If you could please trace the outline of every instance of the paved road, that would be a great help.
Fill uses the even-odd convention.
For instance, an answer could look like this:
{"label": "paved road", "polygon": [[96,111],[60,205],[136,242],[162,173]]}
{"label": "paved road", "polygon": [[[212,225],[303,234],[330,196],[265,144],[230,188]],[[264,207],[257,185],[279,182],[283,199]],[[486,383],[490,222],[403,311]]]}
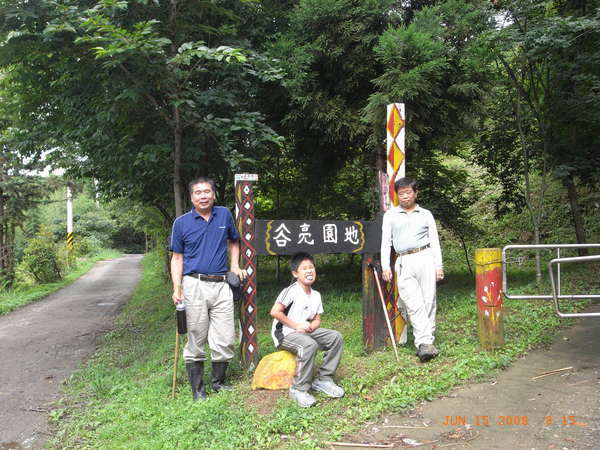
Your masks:
{"label": "paved road", "polygon": [[[414,447],[429,449],[596,449],[600,448],[600,318],[584,318],[574,326],[560,331],[549,349],[533,351],[497,375],[493,381],[475,384],[457,389],[447,397],[424,404],[407,414],[389,416],[375,424],[368,424],[359,434],[348,436],[343,440],[356,443],[375,442],[394,444],[394,448]],[[534,379],[548,371],[570,368]],[[600,311],[599,304],[589,310]]]}
{"label": "paved road", "polygon": [[110,329],[113,320],[122,306],[129,298],[139,280],[141,255],[128,255],[114,260],[98,262],[93,269],[70,285],[42,300],[0,317],[0,449],[25,448],[40,448],[48,437],[47,415],[50,405],[60,397],[60,384],[90,355],[95,351],[97,337]]}

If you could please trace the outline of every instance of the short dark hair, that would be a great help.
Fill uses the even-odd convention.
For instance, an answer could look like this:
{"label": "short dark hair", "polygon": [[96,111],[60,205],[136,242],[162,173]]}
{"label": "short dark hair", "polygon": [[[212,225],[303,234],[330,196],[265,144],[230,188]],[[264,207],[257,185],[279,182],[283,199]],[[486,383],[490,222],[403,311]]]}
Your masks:
{"label": "short dark hair", "polygon": [[401,188],[409,186],[412,188],[415,193],[418,192],[418,182],[414,178],[408,177],[403,177],[398,179],[397,179],[394,184],[395,193],[396,192]]}
{"label": "short dark hair", "polygon": [[306,252],[299,252],[295,254],[294,254],[290,260],[289,264],[291,272],[297,272],[298,269],[301,263],[306,260],[310,261],[313,265],[315,265],[315,261],[312,255]]}
{"label": "short dark hair", "polygon": [[199,176],[189,182],[188,187],[188,189],[191,196],[193,188],[196,184],[204,183],[209,184],[211,187],[213,192],[216,194],[215,181],[210,178],[203,176]]}

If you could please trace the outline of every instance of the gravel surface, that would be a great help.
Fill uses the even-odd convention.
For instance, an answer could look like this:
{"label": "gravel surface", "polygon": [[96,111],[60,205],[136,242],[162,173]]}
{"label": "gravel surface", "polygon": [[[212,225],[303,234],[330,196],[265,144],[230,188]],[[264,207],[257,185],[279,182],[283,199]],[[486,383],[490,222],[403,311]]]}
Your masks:
{"label": "gravel surface", "polygon": [[[366,425],[361,432],[341,439],[349,443],[388,444],[388,448],[459,449],[600,449],[600,318],[583,318],[571,327],[560,330],[549,349],[535,350],[498,373],[492,381],[469,385],[455,390],[447,397],[425,403],[406,414],[388,415],[378,422]],[[599,304],[589,310],[600,311]],[[365,447],[342,447],[346,449]]]}
{"label": "gravel surface", "polygon": [[0,317],[0,450],[42,447],[48,436],[48,413],[52,406],[60,397],[60,384],[95,351],[97,338],[110,329],[114,318],[122,306],[130,297],[140,278],[142,255],[127,255],[114,260],[98,262],[89,272],[68,286],[42,300]]}

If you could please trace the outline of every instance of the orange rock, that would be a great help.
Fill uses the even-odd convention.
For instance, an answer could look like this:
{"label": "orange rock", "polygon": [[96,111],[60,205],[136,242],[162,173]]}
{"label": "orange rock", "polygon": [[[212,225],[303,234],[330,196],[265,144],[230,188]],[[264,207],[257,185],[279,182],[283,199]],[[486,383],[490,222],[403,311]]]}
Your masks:
{"label": "orange rock", "polygon": [[262,358],[257,367],[254,373],[251,387],[253,390],[262,388],[271,390],[284,389],[289,389],[292,385],[293,378],[296,371],[296,356],[288,351],[282,350],[270,354]]}

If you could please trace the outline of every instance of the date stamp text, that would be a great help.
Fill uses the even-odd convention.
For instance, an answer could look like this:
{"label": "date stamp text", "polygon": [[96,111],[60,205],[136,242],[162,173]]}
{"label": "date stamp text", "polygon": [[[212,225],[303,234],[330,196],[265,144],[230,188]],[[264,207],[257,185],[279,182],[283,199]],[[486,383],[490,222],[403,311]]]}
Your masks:
{"label": "date stamp text", "polygon": [[[527,426],[531,423],[528,415],[503,415],[491,416],[487,415],[461,416],[444,416],[443,421],[443,425],[452,426],[461,426],[469,424],[476,426]],[[577,421],[577,416],[572,415],[558,416],[551,416],[545,416],[543,420],[544,424],[548,426],[552,425],[565,426],[576,426],[585,427],[589,424]]]}

